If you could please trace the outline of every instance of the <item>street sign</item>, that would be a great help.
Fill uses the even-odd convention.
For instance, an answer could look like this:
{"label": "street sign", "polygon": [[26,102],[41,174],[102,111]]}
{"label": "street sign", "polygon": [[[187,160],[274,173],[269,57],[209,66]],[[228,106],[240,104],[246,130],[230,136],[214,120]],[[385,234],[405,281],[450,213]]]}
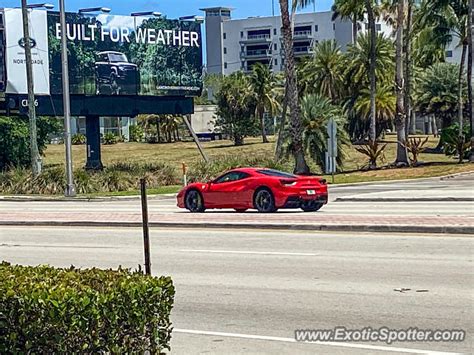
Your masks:
{"label": "street sign", "polygon": [[325,169],[327,174],[335,174],[337,166],[336,163],[336,159],[338,154],[337,149],[337,123],[332,118],[328,121],[327,128],[328,137],[327,142],[327,151],[325,155],[326,159]]}

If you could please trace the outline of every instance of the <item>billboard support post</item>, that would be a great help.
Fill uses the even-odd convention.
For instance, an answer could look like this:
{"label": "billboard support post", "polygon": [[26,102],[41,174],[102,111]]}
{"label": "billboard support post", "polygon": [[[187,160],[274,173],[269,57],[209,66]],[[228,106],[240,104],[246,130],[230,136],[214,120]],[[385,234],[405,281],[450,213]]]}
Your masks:
{"label": "billboard support post", "polygon": [[62,73],[62,87],[64,115],[66,162],[66,185],[65,196],[70,197],[76,196],[76,191],[74,183],[72,161],[72,140],[71,133],[70,110],[69,80],[68,57],[67,50],[66,17],[64,0],[59,0],[60,11],[61,39],[61,51]]}
{"label": "billboard support post", "polygon": [[33,176],[38,176],[41,172],[41,158],[39,154],[37,142],[36,112],[35,105],[33,70],[33,66],[31,50],[31,42],[29,32],[29,24],[27,3],[26,0],[22,0],[22,9],[23,31],[24,47],[25,53],[28,99],[28,112],[29,120],[30,142],[30,152],[31,164]]}
{"label": "billboard support post", "polygon": [[86,160],[86,170],[103,170],[103,165],[101,160],[100,129],[100,116],[86,116],[86,145],[87,149]]}
{"label": "billboard support post", "polygon": [[197,146],[200,153],[202,157],[206,163],[209,163],[209,159],[207,155],[204,151],[202,146],[194,130],[191,125],[190,120],[190,116],[192,115],[183,115],[183,119],[189,131],[192,136],[194,141]]}

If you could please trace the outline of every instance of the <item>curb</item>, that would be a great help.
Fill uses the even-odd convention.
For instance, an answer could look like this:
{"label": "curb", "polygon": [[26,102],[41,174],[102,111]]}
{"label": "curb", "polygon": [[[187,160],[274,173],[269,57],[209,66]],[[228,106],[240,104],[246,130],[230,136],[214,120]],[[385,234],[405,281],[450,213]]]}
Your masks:
{"label": "curb", "polygon": [[[52,197],[30,196],[17,196],[0,196],[0,201],[9,202],[79,202],[96,202],[119,201],[129,201],[140,200],[140,195],[120,196],[107,196],[89,197],[73,197],[75,198],[67,197]],[[156,195],[147,195],[148,199],[162,199],[162,200],[175,198],[176,194],[158,194]]]}
{"label": "curb", "polygon": [[425,197],[427,198],[421,197],[408,198],[386,197],[379,198],[373,197],[369,197],[365,198],[363,197],[359,198],[355,197],[339,197],[334,200],[334,202],[473,202],[474,198],[466,197]]}
{"label": "curb", "polygon": [[[274,224],[262,223],[258,224],[238,223],[183,223],[161,222],[150,222],[149,226],[154,228],[163,227],[161,228],[210,229],[247,229],[254,230],[258,229],[275,230],[325,231],[354,232],[406,233],[456,234],[474,234],[474,226],[427,226],[405,225],[361,225],[339,224]],[[135,228],[142,227],[142,222],[110,222],[88,221],[68,221],[64,222],[52,221],[0,221],[0,225],[5,226],[39,226],[62,227],[114,227]]]}

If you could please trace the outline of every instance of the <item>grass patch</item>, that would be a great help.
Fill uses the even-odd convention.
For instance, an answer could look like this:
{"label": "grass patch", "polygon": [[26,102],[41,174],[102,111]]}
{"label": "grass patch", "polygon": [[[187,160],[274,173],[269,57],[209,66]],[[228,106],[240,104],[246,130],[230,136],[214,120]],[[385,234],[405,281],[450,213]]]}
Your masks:
{"label": "grass patch", "polygon": [[[133,196],[140,195],[140,190],[131,190],[129,191],[118,191],[99,193],[81,194],[77,196],[82,197],[89,198],[106,197],[113,197],[118,196],[116,197],[127,196]],[[147,195],[175,194],[184,186],[180,185],[171,185],[169,186],[163,186],[156,188],[147,189]]]}
{"label": "grass patch", "polygon": [[[86,197],[111,196],[130,196],[139,194],[138,181],[141,176],[148,180],[149,194],[159,194],[176,193],[180,187],[181,165],[184,161],[190,168],[188,174],[189,181],[207,181],[224,171],[237,166],[259,166],[291,171],[293,166],[292,160],[274,162],[275,137],[270,137],[270,143],[262,144],[260,138],[248,138],[244,146],[235,147],[231,141],[202,142],[204,149],[212,161],[210,165],[204,164],[194,143],[184,142],[161,144],[133,143],[121,143],[102,147],[103,162],[107,169],[103,172],[89,177],[83,170],[85,164],[86,152],[85,146],[73,146],[73,151],[75,174],[79,195]],[[378,162],[379,170],[363,171],[367,164],[367,157],[355,150],[353,146],[345,148],[347,158],[344,163],[344,172],[335,175],[335,184],[433,177],[457,173],[474,171],[474,164],[457,164],[456,160],[443,154],[421,153],[418,158],[422,166],[407,168],[384,168],[396,159],[396,135],[387,135],[384,140],[387,145],[384,154],[384,159]],[[64,145],[48,145],[44,158],[45,172],[50,168],[49,178],[45,177],[37,181],[27,176],[21,171],[10,173],[10,177],[6,180],[7,173],[0,175],[0,188],[3,194],[21,193],[62,194],[64,189],[63,180]],[[430,136],[425,148],[434,148],[438,143],[438,139]],[[309,161],[312,172],[322,174],[318,166]],[[18,189],[13,186],[16,180],[22,188]],[[43,186],[42,191],[36,191],[39,185]],[[325,176],[328,181],[332,181],[331,176]]]}

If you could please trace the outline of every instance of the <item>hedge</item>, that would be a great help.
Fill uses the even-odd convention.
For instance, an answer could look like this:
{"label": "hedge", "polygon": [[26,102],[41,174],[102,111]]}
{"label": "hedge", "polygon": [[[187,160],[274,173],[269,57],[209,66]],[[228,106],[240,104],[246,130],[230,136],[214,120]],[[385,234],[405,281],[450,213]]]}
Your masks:
{"label": "hedge", "polygon": [[175,291],[171,278],[146,276],[140,271],[133,271],[126,269],[113,270],[87,269],[81,270],[73,268],[61,269],[45,266],[32,267],[16,266],[3,262],[0,267],[0,353],[69,353],[73,352],[88,353],[142,353],[146,351],[153,353],[161,353],[166,349],[170,350],[171,329],[170,314],[173,304]]}

